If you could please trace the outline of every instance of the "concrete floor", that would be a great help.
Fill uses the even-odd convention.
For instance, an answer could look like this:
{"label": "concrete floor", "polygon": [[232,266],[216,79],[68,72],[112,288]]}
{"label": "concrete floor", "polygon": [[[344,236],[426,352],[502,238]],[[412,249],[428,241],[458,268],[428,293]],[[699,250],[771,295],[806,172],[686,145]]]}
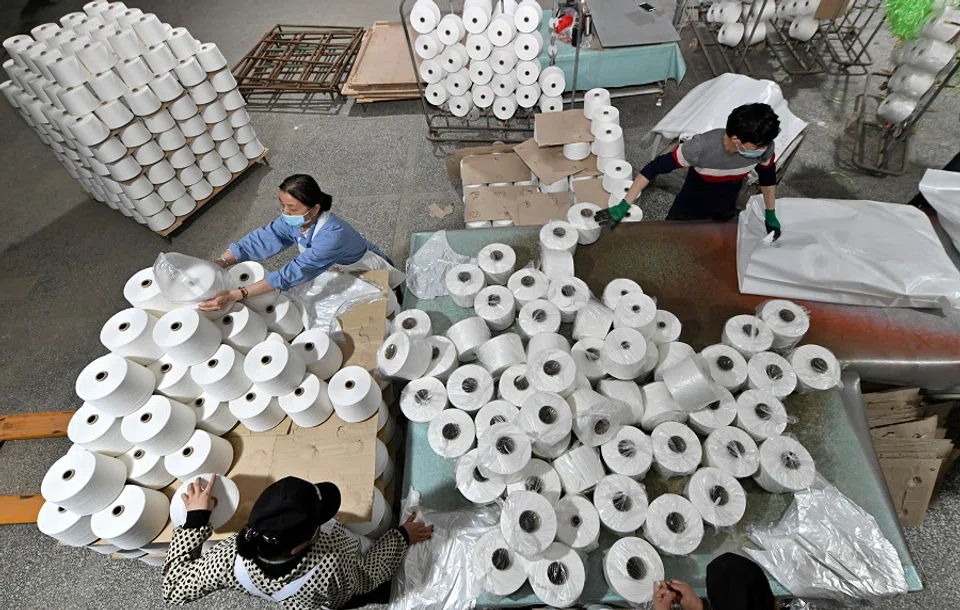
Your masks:
{"label": "concrete floor", "polygon": [[[427,215],[427,205],[459,203],[459,193],[446,177],[442,150],[425,141],[423,120],[415,101],[373,105],[365,110],[348,104],[328,114],[260,110],[253,119],[263,142],[271,149],[271,167],[256,166],[170,244],[84,195],[12,109],[0,106],[0,181],[5,191],[0,203],[4,229],[0,235],[0,299],[5,313],[0,318],[0,385],[3,389],[3,413],[77,408],[73,379],[82,366],[104,352],[98,341],[99,328],[110,315],[127,306],[120,293],[125,279],[153,262],[158,252],[174,250],[208,258],[217,254],[231,241],[276,216],[276,186],[288,173],[311,172],[335,198],[335,209],[401,262],[406,256],[411,231],[461,227],[459,212],[439,221]],[[901,178],[876,178],[852,170],[849,161],[849,140],[843,131],[850,119],[852,97],[862,89],[862,79],[823,76],[782,84],[794,113],[810,122],[806,141],[779,192],[784,195],[908,201],[925,167],[940,167],[956,152],[958,137],[956,90],[950,90],[920,125],[909,172]],[[1,608],[149,609],[161,607],[159,571],[136,561],[114,561],[85,550],[59,548],[30,525],[0,528]],[[354,0],[343,2],[233,0],[216,4],[182,0],[146,0],[136,5],[175,25],[186,25],[199,40],[216,42],[228,58],[238,58],[275,23],[317,23],[367,26],[377,19],[396,20],[396,0]],[[960,597],[960,583],[955,568],[960,562],[954,534],[960,511],[960,477],[956,468],[944,486],[940,508],[930,512],[923,526],[907,532],[916,558],[926,577],[926,592],[877,606],[883,610],[952,607]],[[642,165],[648,151],[641,138],[685,92],[710,76],[700,53],[691,50],[687,31],[683,48],[689,71],[681,87],[671,84],[660,108],[651,97],[617,101],[626,135],[628,160]],[[7,443],[0,451],[0,494],[36,491],[46,468],[69,448],[67,439]],[[82,1],[34,0],[2,3],[0,25],[8,36],[81,8]],[[672,175],[645,192],[642,202],[648,219],[662,219],[681,179]],[[219,593],[204,600],[204,608],[257,608],[262,602],[235,593]],[[891,43],[888,37],[874,45],[876,57],[886,57]]]}

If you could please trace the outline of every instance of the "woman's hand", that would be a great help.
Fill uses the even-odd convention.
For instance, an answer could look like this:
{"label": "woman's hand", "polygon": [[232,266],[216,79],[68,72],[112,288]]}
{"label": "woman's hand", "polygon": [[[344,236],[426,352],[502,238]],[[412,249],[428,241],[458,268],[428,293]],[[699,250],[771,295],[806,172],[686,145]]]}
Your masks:
{"label": "woman's hand", "polygon": [[213,486],[216,479],[216,475],[212,475],[210,481],[204,485],[204,479],[198,478],[188,484],[186,493],[180,495],[183,500],[187,511],[198,510],[208,510],[212,511],[215,505],[214,499],[212,495]]}
{"label": "woman's hand", "polygon": [[402,526],[406,532],[409,540],[409,544],[412,545],[428,540],[432,537],[433,530],[433,526],[415,521],[417,514],[412,514]]}
{"label": "woman's hand", "polygon": [[654,610],[671,610],[673,602],[675,601],[676,595],[673,591],[668,588],[665,582],[661,581],[654,582],[653,591],[653,604]]}
{"label": "woman's hand", "polygon": [[238,300],[232,296],[231,291],[222,291],[212,298],[199,304],[198,309],[202,311],[222,311],[229,308]]}
{"label": "woman's hand", "polygon": [[690,585],[682,581],[676,580],[669,580],[664,583],[668,588],[674,592],[675,596],[675,601],[680,604],[683,610],[703,610],[703,604],[701,599],[695,594]]}

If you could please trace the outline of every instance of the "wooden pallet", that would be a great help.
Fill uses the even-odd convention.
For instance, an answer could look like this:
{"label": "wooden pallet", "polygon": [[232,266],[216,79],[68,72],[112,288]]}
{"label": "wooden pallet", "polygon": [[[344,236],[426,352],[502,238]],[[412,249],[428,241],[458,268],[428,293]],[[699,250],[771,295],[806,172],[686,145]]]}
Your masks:
{"label": "wooden pallet", "polygon": [[410,69],[408,59],[409,53],[401,24],[396,22],[377,21],[364,35],[355,61],[341,93],[354,98],[361,103],[384,101],[418,99],[420,95],[417,85],[417,72]]}
{"label": "wooden pallet", "polygon": [[[0,416],[0,446],[4,441],[25,440],[64,437],[67,433],[67,426],[75,411],[58,411]],[[0,525],[13,524],[26,524],[35,523],[40,509],[45,500],[38,494],[0,495]]]}
{"label": "wooden pallet", "polygon": [[156,231],[156,233],[164,237],[168,237],[179,228],[189,218],[195,214],[202,208],[216,198],[219,193],[232,184],[255,164],[259,162],[269,165],[266,158],[270,150],[265,148],[264,152],[256,158],[249,161],[247,167],[240,171],[234,174],[229,182],[219,187],[214,188],[213,192],[206,198],[197,202],[197,206],[188,214],[178,217],[173,225],[161,231]]}

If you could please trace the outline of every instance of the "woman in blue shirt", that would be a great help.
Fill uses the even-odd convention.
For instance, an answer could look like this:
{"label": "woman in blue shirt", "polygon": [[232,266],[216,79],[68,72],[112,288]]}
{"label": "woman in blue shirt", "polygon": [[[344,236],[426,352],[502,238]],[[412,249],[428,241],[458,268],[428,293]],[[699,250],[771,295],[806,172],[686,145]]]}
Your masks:
{"label": "woman in blue shirt", "polygon": [[264,279],[246,287],[221,292],[211,299],[200,304],[199,309],[206,311],[219,311],[227,309],[236,302],[278,290],[284,291],[301,284],[315,280],[327,271],[340,272],[359,270],[389,269],[391,289],[403,283],[404,275],[393,267],[388,257],[376,246],[368,241],[348,223],[330,212],[333,197],[323,192],[314,178],[304,174],[296,174],[285,179],[279,188],[280,216],[268,225],[253,231],[237,242],[231,244],[214,262],[224,268],[246,261],[262,261],[294,245],[298,247],[300,254],[280,270],[269,273]]}

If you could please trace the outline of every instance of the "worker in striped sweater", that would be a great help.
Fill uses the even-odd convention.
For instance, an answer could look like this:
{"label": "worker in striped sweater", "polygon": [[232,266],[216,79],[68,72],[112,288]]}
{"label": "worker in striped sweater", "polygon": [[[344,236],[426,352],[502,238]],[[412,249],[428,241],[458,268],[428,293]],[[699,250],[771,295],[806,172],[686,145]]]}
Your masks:
{"label": "worker in striped sweater", "polygon": [[643,168],[620,204],[597,213],[596,217],[600,224],[612,228],[624,218],[629,211],[630,203],[637,199],[654,177],[683,167],[690,168],[682,188],[667,215],[667,220],[728,220],[737,214],[736,201],[744,180],[751,170],[756,170],[766,210],[765,217],[767,231],[779,238],[781,230],[775,207],[776,177],[774,141],[780,130],[780,122],[774,110],[768,104],[754,103],[737,107],[728,117],[726,127],[699,134],[683,142],[670,152],[656,158]]}

